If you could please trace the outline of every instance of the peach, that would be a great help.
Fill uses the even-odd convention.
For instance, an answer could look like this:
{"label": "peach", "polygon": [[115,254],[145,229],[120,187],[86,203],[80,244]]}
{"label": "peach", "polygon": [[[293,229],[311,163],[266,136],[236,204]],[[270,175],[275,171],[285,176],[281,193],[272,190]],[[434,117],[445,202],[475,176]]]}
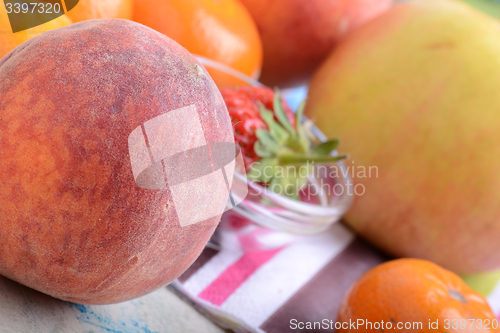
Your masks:
{"label": "peach", "polygon": [[[20,45],[0,61],[0,274],[47,294],[68,301],[87,304],[104,304],[125,301],[153,291],[169,283],[183,272],[196,259],[213,232],[221,214],[183,225],[172,186],[163,186],[153,173],[141,173],[147,165],[169,168],[168,163],[156,160],[155,147],[163,142],[165,146],[190,149],[197,146],[200,141],[234,143],[230,119],[222,97],[209,75],[185,49],[164,35],[132,21],[117,19],[101,19],[86,21],[42,34]],[[188,125],[165,127],[157,133],[161,140],[155,143],[151,136],[147,147],[145,141],[156,120],[180,114],[180,109],[198,118],[199,132]],[[201,186],[192,193],[183,193],[188,200],[209,199],[210,203],[202,207],[225,206],[227,196],[206,191]],[[183,214],[192,217],[204,216],[204,208],[193,204],[191,211],[184,209]]]}
{"label": "peach", "polygon": [[275,0],[271,1],[263,0],[239,0],[246,6],[256,23],[262,39],[264,55],[262,71],[260,81],[271,86],[288,87],[304,83],[342,37],[347,33],[386,10],[393,0]]}

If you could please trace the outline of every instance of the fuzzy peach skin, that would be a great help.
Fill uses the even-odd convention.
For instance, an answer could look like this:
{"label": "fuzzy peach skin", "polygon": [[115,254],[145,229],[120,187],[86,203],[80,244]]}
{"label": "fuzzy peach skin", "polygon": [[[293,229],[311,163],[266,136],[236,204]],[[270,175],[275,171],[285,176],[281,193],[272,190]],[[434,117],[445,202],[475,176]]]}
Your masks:
{"label": "fuzzy peach skin", "polygon": [[402,3],[349,35],[325,62],[312,79],[306,113],[328,137],[339,137],[343,151],[350,152],[351,160],[347,163],[358,173],[360,167],[378,169],[370,175],[355,175],[355,183],[365,187],[365,194],[355,197],[354,205],[345,216],[347,224],[369,241],[396,257],[414,257],[430,260],[462,275],[500,269],[500,138],[500,22],[458,1],[444,0],[423,0]]}
{"label": "fuzzy peach skin", "polygon": [[[169,190],[149,190],[138,187],[134,181],[127,141],[131,132],[146,121],[165,113],[192,104],[196,106],[207,142],[234,142],[229,116],[220,93],[207,73],[186,50],[164,35],[132,21],[117,19],[100,19],[86,21],[40,35],[22,44],[0,61],[0,274],[54,297],[73,302],[88,304],[104,304],[125,301],[153,291],[169,283],[183,272],[196,259],[216,227],[220,216],[185,227],[180,226]],[[168,137],[172,142],[190,139],[190,132],[181,137]]]}
{"label": "fuzzy peach skin", "polygon": [[315,70],[344,35],[388,9],[393,0],[255,0],[240,0],[248,9],[256,23],[262,40],[264,55],[263,66],[260,81],[271,86],[289,87],[301,84],[308,80]]}

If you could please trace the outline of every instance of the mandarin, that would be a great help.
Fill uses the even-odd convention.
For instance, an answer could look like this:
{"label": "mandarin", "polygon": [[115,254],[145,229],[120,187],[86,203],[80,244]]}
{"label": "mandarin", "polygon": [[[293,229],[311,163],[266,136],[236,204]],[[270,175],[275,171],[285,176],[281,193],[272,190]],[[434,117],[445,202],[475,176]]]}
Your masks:
{"label": "mandarin", "polygon": [[65,15],[61,16],[53,20],[38,26],[20,32],[14,33],[12,31],[7,13],[4,9],[5,8],[4,1],[0,0],[0,59],[16,47],[31,38],[47,31],[66,26],[71,24],[73,22]]}
{"label": "mandarin", "polygon": [[262,60],[262,44],[256,26],[247,10],[237,0],[134,0],[133,20],[150,27],[162,33],[175,40],[193,54],[197,54],[216,61],[255,78],[259,77]]}
{"label": "mandarin", "polygon": [[73,22],[78,22],[90,19],[109,18],[113,18],[132,19],[132,0],[80,0],[78,4],[66,14],[71,18]]}
{"label": "mandarin", "polygon": [[[347,292],[341,304],[336,327],[341,327],[338,332],[379,332],[383,331],[408,332],[500,332],[498,320],[492,311],[485,298],[474,291],[469,287],[456,274],[428,261],[417,259],[399,259],[385,263],[374,268],[361,277]],[[360,326],[352,327],[353,322],[360,323]]]}

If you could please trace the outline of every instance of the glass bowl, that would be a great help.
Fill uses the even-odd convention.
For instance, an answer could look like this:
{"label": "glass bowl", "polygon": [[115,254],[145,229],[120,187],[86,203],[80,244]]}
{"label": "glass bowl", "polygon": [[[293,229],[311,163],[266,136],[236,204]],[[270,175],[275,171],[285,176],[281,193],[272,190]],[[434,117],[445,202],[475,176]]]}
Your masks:
{"label": "glass bowl", "polygon": [[[248,194],[244,197],[236,198],[239,204],[224,213],[221,219],[221,226],[236,229],[251,222],[259,226],[281,232],[300,235],[313,235],[323,231],[339,220],[351,205],[353,197],[353,182],[343,161],[329,164],[312,164],[313,172],[308,175],[308,183],[301,193],[301,200],[296,200],[274,192],[259,183],[248,180],[244,174],[244,168],[237,168],[234,175],[232,188],[248,187]],[[198,60],[207,70],[219,88],[248,85],[257,86],[263,86],[259,82],[241,73],[222,64],[200,56],[195,56]],[[315,126],[311,124],[310,130],[318,140],[323,142],[327,140],[324,134]],[[335,150],[332,155],[338,155]],[[233,191],[233,196],[239,195]],[[289,91],[283,96],[290,95]],[[308,121],[304,116],[303,122]]]}

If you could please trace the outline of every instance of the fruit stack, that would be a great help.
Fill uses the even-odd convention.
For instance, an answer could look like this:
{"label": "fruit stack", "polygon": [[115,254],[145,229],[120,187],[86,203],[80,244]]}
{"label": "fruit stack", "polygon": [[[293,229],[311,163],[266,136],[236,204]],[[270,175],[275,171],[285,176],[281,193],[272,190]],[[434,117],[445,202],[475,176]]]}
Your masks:
{"label": "fruit stack", "polygon": [[[496,271],[500,269],[500,100],[496,91],[500,83],[500,21],[458,0],[415,0],[392,4],[391,0],[99,0],[61,1],[64,13],[49,22],[47,0],[29,4],[0,0],[0,176],[0,274],[53,297],[80,304],[108,304],[134,299],[173,282],[172,287],[224,326],[243,332],[278,332],[321,329],[328,331],[499,331],[500,291]],[[281,98],[300,86],[308,89],[307,101],[294,110]],[[29,28],[13,34],[15,23],[22,18]],[[499,5],[470,1],[485,10]],[[290,232],[317,233],[306,238]],[[333,224],[344,214],[342,223]]]}

